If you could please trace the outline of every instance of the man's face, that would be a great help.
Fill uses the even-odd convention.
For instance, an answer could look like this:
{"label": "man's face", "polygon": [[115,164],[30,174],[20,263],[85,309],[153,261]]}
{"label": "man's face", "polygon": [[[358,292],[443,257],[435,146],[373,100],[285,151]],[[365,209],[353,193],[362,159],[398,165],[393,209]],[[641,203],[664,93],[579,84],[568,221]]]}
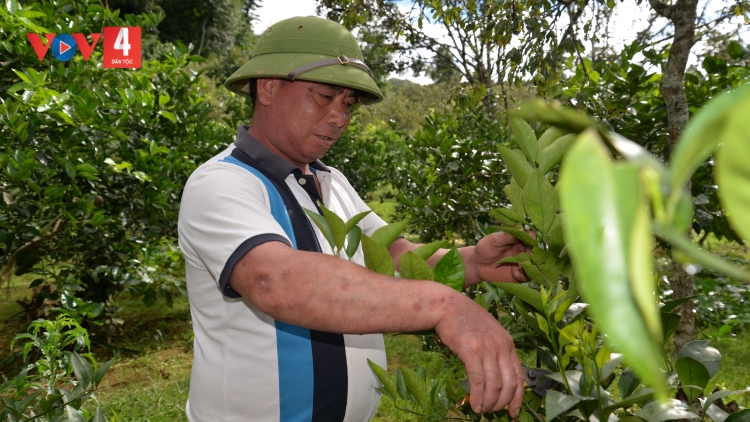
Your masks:
{"label": "man's face", "polygon": [[[338,86],[304,81],[289,82],[277,79],[269,81],[273,84],[268,86],[265,94],[269,99],[267,117],[270,123],[266,128],[264,135],[270,142],[287,160],[300,167],[323,157],[340,136],[350,122],[352,106],[357,102],[357,94],[354,90]],[[263,95],[263,87],[259,86],[259,95]],[[259,80],[259,84],[264,84],[263,80]]]}

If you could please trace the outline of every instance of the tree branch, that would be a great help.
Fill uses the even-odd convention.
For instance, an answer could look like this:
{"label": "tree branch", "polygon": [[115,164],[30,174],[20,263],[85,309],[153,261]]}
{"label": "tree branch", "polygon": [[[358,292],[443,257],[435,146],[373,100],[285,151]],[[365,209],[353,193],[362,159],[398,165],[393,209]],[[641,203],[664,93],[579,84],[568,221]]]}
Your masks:
{"label": "tree branch", "polygon": [[674,6],[667,5],[667,4],[660,0],[649,0],[649,3],[654,10],[661,16],[666,18],[673,21],[674,15]]}
{"label": "tree branch", "polygon": [[[4,280],[7,281],[6,290],[6,299],[8,299],[10,295],[10,282],[12,273],[18,254],[23,251],[37,245],[58,234],[64,226],[65,221],[62,215],[58,215],[45,226],[40,232],[40,236],[35,237],[15,250],[11,256],[6,266],[0,274],[0,285]],[[47,230],[54,225],[54,229],[47,235],[41,235]]]}

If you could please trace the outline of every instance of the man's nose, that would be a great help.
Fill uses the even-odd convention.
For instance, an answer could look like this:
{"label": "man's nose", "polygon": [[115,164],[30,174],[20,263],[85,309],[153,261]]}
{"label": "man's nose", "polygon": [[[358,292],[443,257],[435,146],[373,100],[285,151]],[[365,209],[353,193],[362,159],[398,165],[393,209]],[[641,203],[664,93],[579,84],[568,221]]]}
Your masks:
{"label": "man's nose", "polygon": [[343,128],[348,125],[350,118],[350,114],[343,102],[335,102],[335,100],[332,104],[328,114],[328,120],[339,128]]}

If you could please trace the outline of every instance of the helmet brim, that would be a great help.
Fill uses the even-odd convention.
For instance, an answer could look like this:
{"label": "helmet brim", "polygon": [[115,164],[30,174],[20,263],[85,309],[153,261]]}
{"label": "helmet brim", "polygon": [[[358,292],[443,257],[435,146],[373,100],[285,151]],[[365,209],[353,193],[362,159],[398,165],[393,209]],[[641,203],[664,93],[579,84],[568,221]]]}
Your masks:
{"label": "helmet brim", "polygon": [[[286,78],[289,73],[307,64],[333,58],[325,54],[296,53],[276,53],[264,54],[253,57],[226,80],[225,87],[231,91],[240,95],[249,96],[250,92],[247,86],[249,80],[259,78]],[[330,84],[346,87],[358,91],[359,102],[366,105],[374,104],[383,100],[383,95],[374,80],[362,69],[349,65],[338,64],[316,68],[298,75],[295,80],[300,80]]]}

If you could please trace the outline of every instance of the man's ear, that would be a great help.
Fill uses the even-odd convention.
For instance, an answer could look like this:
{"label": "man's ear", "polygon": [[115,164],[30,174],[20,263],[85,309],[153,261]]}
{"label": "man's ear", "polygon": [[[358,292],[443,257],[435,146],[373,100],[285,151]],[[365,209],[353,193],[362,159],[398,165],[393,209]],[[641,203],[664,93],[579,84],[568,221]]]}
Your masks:
{"label": "man's ear", "polygon": [[279,88],[281,80],[273,78],[257,78],[257,101],[261,104],[265,106],[269,106],[273,101],[273,99]]}

